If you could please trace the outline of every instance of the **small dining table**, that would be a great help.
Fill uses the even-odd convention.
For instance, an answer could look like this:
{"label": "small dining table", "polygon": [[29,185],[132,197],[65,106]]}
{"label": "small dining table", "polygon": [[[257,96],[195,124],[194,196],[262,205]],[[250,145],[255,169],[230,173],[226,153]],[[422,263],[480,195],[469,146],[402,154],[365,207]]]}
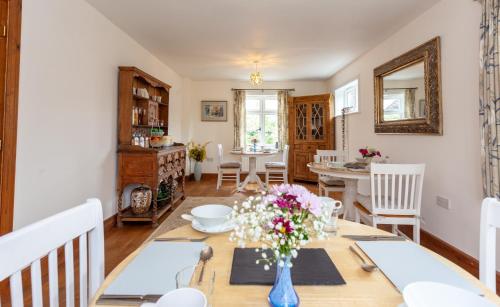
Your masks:
{"label": "small dining table", "polygon": [[247,176],[243,182],[242,182],[238,188],[238,191],[244,191],[247,185],[251,183],[257,183],[258,187],[263,192],[266,188],[264,184],[260,178],[257,173],[257,158],[262,157],[272,156],[277,154],[277,151],[263,152],[265,151],[231,151],[230,153],[234,155],[238,155],[242,157],[248,157],[249,161],[249,171]]}
{"label": "small dining table", "polygon": [[313,172],[319,175],[323,175],[335,177],[340,179],[345,182],[345,190],[343,194],[344,218],[350,220],[354,220],[354,202],[356,198],[358,191],[358,180],[370,180],[370,171],[365,169],[357,169],[355,170],[342,167],[340,168],[336,168],[328,167],[326,163],[318,163],[314,162],[307,164],[308,168]]}
{"label": "small dining table", "polygon": [[[335,235],[331,234],[326,240],[313,239],[305,248],[323,248],[327,253],[345,280],[346,285],[328,286],[294,286],[300,298],[300,307],[335,306],[397,306],[403,302],[402,295],[380,269],[369,273],[362,270],[359,260],[348,248],[356,243],[352,240],[342,237],[342,235],[391,235],[390,233],[368,226],[340,219],[338,230]],[[240,306],[268,306],[267,296],[272,286],[244,285],[229,285],[234,249],[237,245],[229,240],[229,233],[212,235],[204,242],[213,248],[214,255],[212,259],[207,262],[207,269],[215,272],[213,292],[209,298],[213,307]],[[495,303],[500,305],[500,298],[477,279],[454,263],[423,247],[418,247],[423,249],[477,287],[484,293],[485,297]],[[117,266],[106,278],[90,306],[101,306],[96,304],[96,300],[121,272],[150,242],[146,242]],[[188,224],[157,236],[161,238],[178,237],[198,238],[206,235],[196,231]],[[175,259],[169,259],[165,254],[165,266],[170,261],[175,261]],[[248,248],[259,246],[249,244]],[[124,306],[126,305],[106,305],[108,306]],[[363,254],[365,259],[369,258]]]}

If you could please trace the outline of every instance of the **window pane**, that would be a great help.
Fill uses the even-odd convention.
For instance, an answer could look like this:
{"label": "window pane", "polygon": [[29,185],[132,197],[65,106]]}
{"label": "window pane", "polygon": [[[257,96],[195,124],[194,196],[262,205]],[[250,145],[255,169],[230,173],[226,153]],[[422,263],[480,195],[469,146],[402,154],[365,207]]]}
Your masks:
{"label": "window pane", "polygon": [[266,98],[265,103],[265,110],[268,111],[277,111],[278,105],[278,101],[274,99],[271,99],[267,100]]}
{"label": "window pane", "polygon": [[264,122],[265,120],[264,127],[264,143],[267,145],[274,145],[278,141],[277,114],[268,114],[264,116]]}
{"label": "window pane", "polygon": [[247,114],[246,117],[246,130],[245,137],[247,146],[248,145],[252,144],[251,140],[255,138],[260,142],[261,126],[260,120],[260,116],[257,114]]}
{"label": "window pane", "polygon": [[259,111],[260,109],[260,101],[255,99],[246,99],[246,110],[249,111]]}

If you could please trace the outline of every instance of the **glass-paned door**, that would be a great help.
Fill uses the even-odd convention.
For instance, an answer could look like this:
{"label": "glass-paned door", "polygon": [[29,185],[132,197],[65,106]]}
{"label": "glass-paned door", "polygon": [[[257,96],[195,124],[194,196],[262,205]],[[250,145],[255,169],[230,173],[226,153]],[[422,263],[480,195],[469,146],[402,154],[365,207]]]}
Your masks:
{"label": "glass-paned door", "polygon": [[311,128],[310,126],[311,136],[312,140],[323,140],[325,137],[325,108],[324,104],[320,103],[312,103],[311,106]]}
{"label": "glass-paned door", "polygon": [[307,138],[307,104],[296,104],[295,109],[295,139],[299,141],[305,141]]}

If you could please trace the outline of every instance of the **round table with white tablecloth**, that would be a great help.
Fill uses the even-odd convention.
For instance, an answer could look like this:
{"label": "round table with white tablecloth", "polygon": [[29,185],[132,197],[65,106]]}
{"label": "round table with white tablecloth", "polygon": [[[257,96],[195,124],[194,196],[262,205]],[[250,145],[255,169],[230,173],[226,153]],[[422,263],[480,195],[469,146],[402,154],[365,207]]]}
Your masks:
{"label": "round table with white tablecloth", "polygon": [[265,190],[265,185],[257,174],[257,165],[256,160],[260,157],[266,157],[275,155],[279,152],[275,151],[268,152],[258,151],[244,151],[238,152],[232,151],[231,154],[240,156],[244,157],[248,157],[249,161],[249,171],[247,176],[243,182],[242,182],[238,188],[239,191],[244,191],[246,187],[249,183],[256,183],[261,191]]}

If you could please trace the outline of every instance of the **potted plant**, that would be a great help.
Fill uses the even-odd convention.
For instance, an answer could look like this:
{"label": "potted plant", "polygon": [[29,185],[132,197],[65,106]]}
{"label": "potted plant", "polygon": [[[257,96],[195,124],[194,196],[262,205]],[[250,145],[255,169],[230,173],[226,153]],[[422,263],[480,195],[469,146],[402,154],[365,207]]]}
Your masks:
{"label": "potted plant", "polygon": [[307,244],[313,235],[320,239],[326,238],[327,235],[324,230],[327,218],[323,211],[321,200],[302,186],[296,185],[283,184],[273,186],[268,193],[257,197],[252,196],[233,208],[232,219],[235,224],[235,229],[230,236],[230,241],[236,241],[240,247],[244,248],[247,243],[257,244],[256,252],[260,254],[260,258],[256,263],[264,265],[264,270],[268,270],[275,264],[277,271],[275,282],[269,294],[268,299],[271,306],[287,306],[294,307],[299,305],[299,298],[293,287],[291,277],[292,259],[296,258],[301,248]]}
{"label": "potted plant", "polygon": [[201,180],[202,170],[201,164],[206,158],[206,146],[211,142],[207,142],[203,144],[198,144],[193,142],[189,142],[188,145],[188,155],[190,159],[195,161],[194,166],[194,176],[196,181],[200,181]]}

